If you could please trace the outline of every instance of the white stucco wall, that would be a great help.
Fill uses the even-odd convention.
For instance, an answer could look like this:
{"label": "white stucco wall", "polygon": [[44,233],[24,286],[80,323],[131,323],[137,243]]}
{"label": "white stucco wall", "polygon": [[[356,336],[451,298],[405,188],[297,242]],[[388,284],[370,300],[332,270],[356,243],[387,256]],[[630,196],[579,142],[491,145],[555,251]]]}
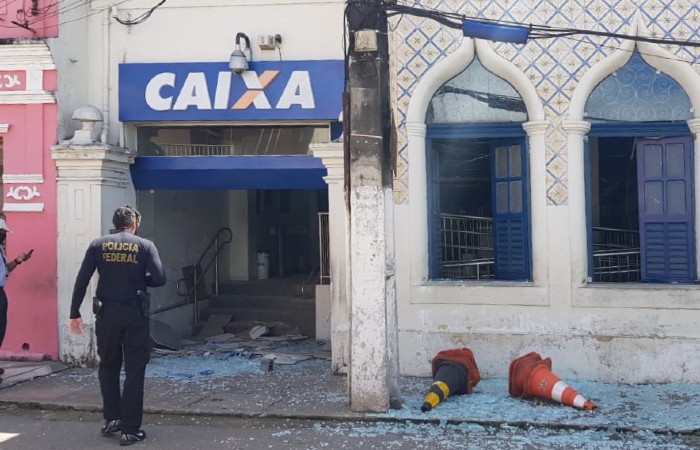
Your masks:
{"label": "white stucco wall", "polygon": [[59,38],[47,39],[47,44],[50,49],[57,67],[57,89],[55,93],[59,113],[58,140],[71,139],[74,131],[80,128],[80,123],[71,119],[72,114],[75,109],[88,103],[88,93],[90,62],[88,58],[89,46],[87,24],[85,20],[79,20],[89,14],[89,8],[85,2],[66,11],[59,17]]}
{"label": "white stucco wall", "polygon": [[[51,44],[59,56],[56,60],[63,93],[59,95],[61,114],[61,129],[75,129],[76,125],[69,120],[74,108],[87,102],[107,111],[108,132],[107,141],[113,145],[124,143],[124,135],[118,120],[118,63],[219,62],[227,61],[235,46],[235,34],[242,31],[250,38],[253,61],[278,60],[305,60],[342,59],[343,13],[344,1],[307,0],[303,2],[284,0],[271,1],[237,0],[232,1],[214,0],[171,0],[159,7],[148,20],[138,25],[127,26],[117,23],[111,16],[115,14],[122,20],[135,19],[153,5],[141,2],[91,1],[90,6],[69,11],[61,22],[60,36]],[[278,50],[261,50],[257,44],[259,34],[281,35],[282,43]]]}
{"label": "white stucco wall", "polygon": [[[98,134],[105,143],[135,151],[135,124],[125,125],[119,122],[118,85],[118,67],[119,63],[226,62],[234,49],[236,32],[244,32],[250,37],[253,61],[342,59],[343,14],[344,2],[312,0],[302,2],[283,0],[261,1],[249,0],[170,0],[155,10],[149,19],[138,25],[124,26],[113,19],[132,20],[149,10],[157,2],[97,0],[61,9],[59,37],[49,41],[58,73],[59,139],[70,138],[81,125],[70,118],[76,108],[90,103],[103,111],[107,133],[99,135],[102,127],[98,125]],[[145,226],[143,232],[157,242],[165,239],[181,243],[176,247],[159,247],[167,268],[169,283],[155,294],[154,308],[173,302],[174,283],[181,276],[180,267],[194,262],[184,256],[191,252],[198,254],[217,227],[225,225],[232,198],[217,198],[215,204],[189,193],[187,198],[173,198],[156,201],[142,192],[139,205],[157,225]],[[241,248],[241,252],[224,264],[224,270],[233,277],[246,278],[250,272],[254,249]],[[103,225],[110,220],[114,204],[101,210],[101,202],[93,202],[94,211],[90,211],[87,240],[97,237],[107,229]],[[75,343],[63,332],[60,337],[61,354],[80,359],[88,346],[87,342]],[[280,34],[282,45],[276,50],[261,50],[257,44],[259,34]],[[190,314],[171,311],[163,313],[181,335],[185,333]],[[83,254],[74,254],[72,242],[59,243],[59,258],[79,261]],[[72,286],[74,274],[59,274],[59,292],[68,292]],[[205,229],[196,226],[189,213],[210,216]],[[99,188],[100,178],[70,188],[84,190]],[[59,295],[59,311],[64,317],[70,300],[69,296]],[[120,195],[133,201],[135,194],[130,184]],[[248,241],[249,230],[236,221],[235,228]],[[249,204],[236,202],[235,206],[246,209]],[[233,208],[230,213],[240,218]],[[221,212],[212,217],[211,211]]]}
{"label": "white stucco wall", "polygon": [[[438,60],[418,81],[407,104],[405,128],[408,158],[407,200],[396,205],[396,232],[397,254],[397,285],[399,304],[399,332],[401,369],[403,374],[425,376],[430,375],[430,361],[439,350],[469,346],[474,352],[482,377],[507,377],[510,361],[532,350],[553,359],[555,372],[564,377],[616,382],[700,382],[700,363],[695,356],[700,350],[700,331],[696,325],[700,315],[700,289],[697,285],[601,284],[586,283],[587,259],[583,141],[589,127],[582,114],[586,98],[598,82],[624,64],[634,46],[631,40],[607,60],[597,61],[574,89],[567,117],[554,116],[538,109],[539,97],[530,79],[524,80],[522,67],[514,67],[504,56],[490,50],[492,44],[464,39],[444,58]],[[530,122],[522,124],[529,138],[533,282],[473,281],[428,281],[427,177],[425,154],[425,110],[430,99],[439,86],[464,69],[475,53],[487,68],[513,85],[526,103]],[[652,45],[639,43],[648,63],[675,78],[687,91],[695,106],[699,92],[698,76],[688,64]],[[552,173],[556,168],[549,167],[544,155],[551,155],[554,142],[560,135],[566,139],[567,201],[553,202],[548,196],[553,186]],[[690,130],[697,136],[698,119],[689,121]],[[631,33],[645,34],[645,27],[633,25]],[[696,195],[695,211],[700,210]],[[695,143],[697,165],[698,139]]]}

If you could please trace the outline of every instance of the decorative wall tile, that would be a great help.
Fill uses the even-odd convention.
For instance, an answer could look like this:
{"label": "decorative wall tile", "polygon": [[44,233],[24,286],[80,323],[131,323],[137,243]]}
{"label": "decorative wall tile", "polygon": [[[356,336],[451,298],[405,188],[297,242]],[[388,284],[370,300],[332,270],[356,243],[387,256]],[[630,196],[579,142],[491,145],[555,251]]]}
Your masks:
{"label": "decorative wall tile", "polygon": [[[681,40],[700,39],[700,3],[692,0],[433,0],[416,4],[423,8],[459,13],[469,17],[604,31],[626,34],[638,11],[653,36]],[[534,85],[545,107],[546,118],[553,122],[546,135],[547,184],[548,202],[554,206],[567,203],[567,162],[566,135],[561,127],[561,120],[566,116],[573,91],[583,76],[590,68],[619,47],[621,41],[615,38],[579,35],[530,41],[524,45],[493,43],[495,51],[520,68]],[[398,130],[399,159],[395,186],[397,203],[407,202],[408,166],[410,162],[405,137],[405,116],[416,82],[437,62],[456,49],[462,38],[460,31],[446,28],[429,19],[409,16],[391,18],[392,40],[392,93]],[[696,70],[700,70],[700,48],[667,46],[679,59],[689,62]]]}

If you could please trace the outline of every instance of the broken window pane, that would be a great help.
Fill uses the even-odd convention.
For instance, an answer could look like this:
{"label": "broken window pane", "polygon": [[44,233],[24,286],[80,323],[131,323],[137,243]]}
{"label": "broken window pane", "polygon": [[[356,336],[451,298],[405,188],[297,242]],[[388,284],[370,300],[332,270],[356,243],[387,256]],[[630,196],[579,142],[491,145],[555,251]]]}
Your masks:
{"label": "broken window pane", "polygon": [[644,166],[644,173],[647,178],[661,178],[663,173],[662,158],[662,149],[661,145],[655,145],[645,145]]}
{"label": "broken window pane", "polygon": [[521,176],[522,167],[521,160],[521,151],[520,146],[509,146],[510,156],[510,165],[509,176],[513,177],[517,177]]}
{"label": "broken window pane", "polygon": [[669,181],[667,185],[668,200],[667,213],[670,214],[686,214],[686,199],[685,195],[686,189],[686,185],[684,181]]}
{"label": "broken window pane", "polygon": [[496,155],[496,178],[502,178],[506,177],[508,172],[507,167],[507,158],[506,147],[499,147],[495,149]]}
{"label": "broken window pane", "polygon": [[477,58],[461,73],[443,85],[437,90],[430,103],[426,118],[427,124],[467,123],[522,122],[527,120],[527,114],[524,102],[518,93],[509,83],[492,73],[482,66]]}
{"label": "broken window pane", "polygon": [[647,182],[644,184],[645,202],[645,211],[647,215],[656,215],[663,214],[663,182],[659,181],[660,182]]}
{"label": "broken window pane", "polygon": [[519,180],[510,182],[510,213],[518,213],[522,212],[523,205],[522,204],[522,181]]}
{"label": "broken window pane", "polygon": [[137,150],[139,156],[229,156],[252,155],[258,156],[269,155],[307,155],[309,150],[309,144],[330,142],[330,128],[326,125],[290,125],[288,126],[241,126],[232,127],[220,126],[184,126],[162,127],[140,126],[137,132]]}
{"label": "broken window pane", "polygon": [[672,178],[683,178],[685,175],[685,149],[683,144],[670,144],[666,146],[667,152],[667,177]]}
{"label": "broken window pane", "polygon": [[508,183],[504,182],[499,182],[496,186],[496,197],[497,213],[506,213],[509,211],[508,188]]}

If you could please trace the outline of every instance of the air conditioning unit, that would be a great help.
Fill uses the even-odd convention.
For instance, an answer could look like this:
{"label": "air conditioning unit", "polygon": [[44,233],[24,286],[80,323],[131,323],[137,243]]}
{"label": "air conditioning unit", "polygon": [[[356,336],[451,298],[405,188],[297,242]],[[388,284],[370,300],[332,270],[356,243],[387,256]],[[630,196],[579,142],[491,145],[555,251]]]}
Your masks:
{"label": "air conditioning unit", "polygon": [[275,37],[272,35],[262,35],[262,34],[258,36],[258,44],[260,49],[263,50],[273,50],[276,48],[276,44]]}

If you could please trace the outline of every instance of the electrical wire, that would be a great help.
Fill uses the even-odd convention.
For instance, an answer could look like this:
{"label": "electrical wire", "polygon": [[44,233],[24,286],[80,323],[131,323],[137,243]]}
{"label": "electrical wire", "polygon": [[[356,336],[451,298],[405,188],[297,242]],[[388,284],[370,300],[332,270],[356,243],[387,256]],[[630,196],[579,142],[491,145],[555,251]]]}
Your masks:
{"label": "electrical wire", "polygon": [[[79,21],[103,12],[115,6],[116,6],[133,1],[134,0],[121,0],[112,5],[99,9],[97,9],[83,16],[57,23],[59,25],[63,25]],[[74,9],[83,5],[77,5]],[[82,3],[87,3],[87,0]]]}
{"label": "electrical wire", "polygon": [[[65,5],[58,6],[56,2],[52,1],[45,7],[39,9],[34,17],[22,23],[14,23],[14,27],[6,27],[8,28],[21,27],[34,32],[38,29],[44,29],[55,25],[46,25],[46,20],[55,17],[61,14],[87,4],[90,0],[76,0]],[[10,0],[7,5],[14,2],[17,0]],[[37,24],[44,25],[39,27],[34,26]],[[24,0],[22,0],[24,5]]]}
{"label": "electrical wire", "polygon": [[59,16],[59,15],[86,5],[89,3],[89,0],[75,0],[66,4],[60,5],[53,11],[46,12],[43,16],[34,18],[30,22],[32,24],[39,21],[43,21],[47,19]]}
{"label": "electrical wire", "polygon": [[[22,0],[22,5],[15,10],[15,20],[11,20],[10,22],[13,26],[4,25],[0,24],[0,28],[17,28],[17,27],[25,29],[31,32],[35,32],[35,30],[30,27],[30,17],[34,16],[38,16],[48,11],[55,3],[53,0],[44,8],[38,8],[38,0],[30,0],[31,4],[27,7],[27,0]],[[5,4],[6,9],[13,3],[15,3],[19,0],[8,0]],[[0,18],[0,22],[5,22],[5,19]]]}
{"label": "electrical wire", "polygon": [[160,2],[139,16],[134,19],[130,20],[125,20],[115,17],[115,20],[119,23],[123,25],[135,25],[140,24],[144,22],[149,18],[150,18],[154,11],[165,3],[168,0],[161,0]]}
{"label": "electrical wire", "polygon": [[470,20],[487,24],[500,25],[523,28],[528,27],[530,31],[529,39],[546,39],[576,35],[589,35],[661,44],[689,47],[700,47],[700,41],[668,39],[630,35],[619,33],[571,28],[563,28],[532,24],[527,25],[519,22],[472,17],[460,14],[419,8],[385,0],[379,2],[381,8],[386,9],[388,17],[405,14],[432,19],[448,27],[463,30],[464,22]]}
{"label": "electrical wire", "polygon": [[[510,26],[523,28],[523,23],[519,22],[472,17],[457,13],[420,8],[399,3],[394,0],[381,0],[376,3],[377,8],[383,10],[387,17],[410,15],[430,19],[453,29],[463,29],[465,21],[469,20],[489,24]],[[700,41],[657,38],[645,36],[637,36],[620,33],[572,28],[562,28],[530,23],[529,28],[529,39],[549,39],[561,37],[569,38],[575,35],[583,35],[613,38],[658,44],[700,48]],[[23,0],[23,6],[18,12],[18,21],[11,21],[15,26],[35,31],[31,26],[38,23],[88,4],[89,0],[77,0],[67,4],[61,5],[51,13],[52,8],[57,5],[56,1],[51,1],[46,7],[39,9],[32,20],[27,19],[27,14],[25,0]],[[152,15],[155,10],[164,4],[167,0],[161,1],[134,19],[126,20],[115,17],[116,21],[124,25],[135,25],[145,22]],[[59,25],[70,23],[89,17],[111,7],[110,6],[71,20],[59,23]],[[363,1],[347,1],[343,20],[347,25],[347,10],[353,6],[363,4]],[[344,37],[344,50],[347,55],[347,37]],[[113,5],[116,6],[133,0],[123,0]],[[6,0],[7,6],[20,0]],[[0,23],[0,27],[9,27]]]}
{"label": "electrical wire", "polygon": [[693,65],[700,64],[696,61],[692,61],[692,62],[682,58],[665,56],[643,52],[636,48],[632,49],[626,49],[619,46],[608,44],[600,44],[593,42],[589,40],[579,39],[570,36],[566,36],[565,39],[593,46],[597,48],[605,48],[617,51],[626,51],[630,53],[634,53],[635,52],[641,55],[646,56],[673,61],[677,61]]}

